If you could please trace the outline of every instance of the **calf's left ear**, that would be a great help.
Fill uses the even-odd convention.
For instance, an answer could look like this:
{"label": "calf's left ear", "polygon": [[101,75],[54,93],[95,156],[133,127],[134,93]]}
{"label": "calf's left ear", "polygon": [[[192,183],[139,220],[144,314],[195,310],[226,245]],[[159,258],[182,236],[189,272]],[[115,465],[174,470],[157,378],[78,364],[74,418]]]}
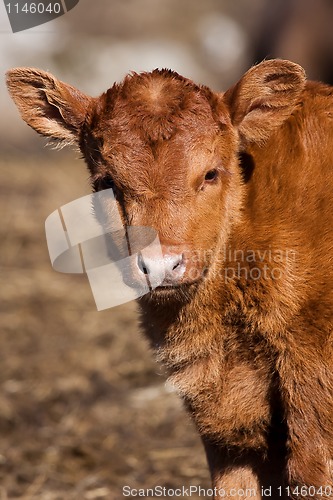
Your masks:
{"label": "calf's left ear", "polygon": [[243,144],[254,142],[259,143],[267,139],[273,130],[280,126],[291,114],[299,101],[304,88],[306,79],[305,72],[302,67],[289,61],[276,59],[264,61],[248,70],[237,84],[227,91],[224,95],[224,100],[229,107],[232,123],[238,129]]}

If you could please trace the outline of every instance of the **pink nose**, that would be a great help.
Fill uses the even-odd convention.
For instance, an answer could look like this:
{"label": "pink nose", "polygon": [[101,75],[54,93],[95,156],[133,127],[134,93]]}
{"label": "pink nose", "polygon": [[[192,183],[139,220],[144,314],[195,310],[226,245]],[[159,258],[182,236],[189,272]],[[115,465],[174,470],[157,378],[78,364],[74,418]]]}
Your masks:
{"label": "pink nose", "polygon": [[137,263],[140,274],[147,275],[150,281],[155,282],[159,281],[161,285],[174,285],[181,279],[185,272],[186,266],[183,254],[167,254],[162,257],[158,257],[158,258],[143,256],[139,253]]}

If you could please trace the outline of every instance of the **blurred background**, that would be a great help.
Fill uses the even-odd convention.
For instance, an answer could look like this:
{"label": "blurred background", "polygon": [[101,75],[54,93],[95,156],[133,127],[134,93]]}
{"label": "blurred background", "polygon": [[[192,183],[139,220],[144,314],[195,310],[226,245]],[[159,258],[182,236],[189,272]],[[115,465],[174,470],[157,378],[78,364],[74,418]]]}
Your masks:
{"label": "blurred background", "polygon": [[0,500],[15,499],[67,500],[72,499],[122,499],[122,486],[145,488],[157,485],[173,488],[192,485],[209,486],[209,478],[201,443],[178,398],[164,382],[162,368],[156,364],[138,328],[136,306],[132,303],[97,313],[86,277],[57,274],[50,266],[44,234],[44,220],[56,208],[90,192],[88,174],[77,152],[68,150],[54,151],[45,147],[45,141],[23,123],[5,90],[4,72],[14,66],[35,66],[51,72],[61,79],[92,95],[97,95],[130,72],[167,67],[216,90],[224,90],[234,83],[248,67],[264,58],[277,57],[290,59],[303,65],[309,77],[333,83],[333,3],[329,0],[204,0],[80,0],[79,4],[67,14],[47,24],[12,35],[3,2],[0,6],[0,66],[2,77],[0,84],[0,309]]}

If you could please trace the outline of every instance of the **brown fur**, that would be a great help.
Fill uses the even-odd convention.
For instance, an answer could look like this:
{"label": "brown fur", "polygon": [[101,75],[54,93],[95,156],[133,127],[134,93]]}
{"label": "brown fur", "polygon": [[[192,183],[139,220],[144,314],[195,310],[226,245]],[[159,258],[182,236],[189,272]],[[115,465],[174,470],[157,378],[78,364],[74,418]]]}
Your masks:
{"label": "brown fur", "polygon": [[315,495],[304,493],[301,497],[326,498],[317,488],[333,485],[331,462],[333,455],[332,289],[333,155],[333,89],[320,83],[306,82],[302,68],[288,61],[275,60],[264,62],[250,69],[235,86],[225,93],[217,94],[167,70],[129,76],[98,98],[91,98],[42,71],[21,68],[8,71],[8,89],[27,123],[44,135],[69,143],[78,143],[90,170],[95,190],[103,189],[112,176],[118,201],[127,224],[152,226],[158,231],[164,255],[181,254],[186,265],[185,275],[139,299],[143,328],[195,421],[204,442],[215,488],[256,488],[256,498],[261,498],[261,487],[272,487],[272,497],[279,498],[277,486],[315,486]]}

